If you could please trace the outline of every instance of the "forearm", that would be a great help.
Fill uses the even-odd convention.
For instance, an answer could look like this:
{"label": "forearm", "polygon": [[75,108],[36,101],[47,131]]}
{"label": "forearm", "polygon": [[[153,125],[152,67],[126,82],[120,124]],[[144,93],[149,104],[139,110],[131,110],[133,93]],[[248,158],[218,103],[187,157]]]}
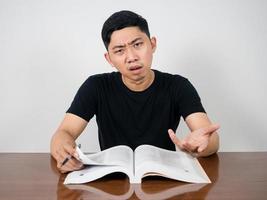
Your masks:
{"label": "forearm", "polygon": [[198,154],[199,157],[206,157],[211,155],[215,153],[219,150],[219,136],[216,131],[215,133],[213,133],[209,139],[209,142],[207,148],[203,151]]}
{"label": "forearm", "polygon": [[[67,113],[64,118],[62,122],[56,131],[51,139],[50,150],[53,157],[56,158],[57,154],[59,154],[63,155],[65,151],[66,154],[66,146],[69,147],[67,146],[74,148],[75,146],[75,141],[79,136],[82,132],[86,126],[88,122],[81,118],[75,115],[68,113]],[[67,153],[71,153],[68,150],[67,151]]]}

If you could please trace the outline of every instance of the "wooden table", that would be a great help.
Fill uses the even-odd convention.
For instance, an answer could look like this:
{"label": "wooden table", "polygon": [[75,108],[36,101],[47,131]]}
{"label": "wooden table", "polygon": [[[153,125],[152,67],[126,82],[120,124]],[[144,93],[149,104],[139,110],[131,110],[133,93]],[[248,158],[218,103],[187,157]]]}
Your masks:
{"label": "wooden table", "polygon": [[142,184],[129,184],[127,177],[121,174],[110,175],[96,181],[84,185],[74,186],[65,186],[62,183],[66,175],[58,174],[55,162],[48,153],[38,153],[34,154],[28,153],[0,153],[0,199],[7,200],[20,199],[24,200],[55,199],[61,200],[92,199],[149,199],[153,200],[162,199],[249,199],[267,199],[267,152],[251,153],[221,153],[205,158],[198,159],[213,183],[209,184],[188,184],[158,177],[145,178]]}

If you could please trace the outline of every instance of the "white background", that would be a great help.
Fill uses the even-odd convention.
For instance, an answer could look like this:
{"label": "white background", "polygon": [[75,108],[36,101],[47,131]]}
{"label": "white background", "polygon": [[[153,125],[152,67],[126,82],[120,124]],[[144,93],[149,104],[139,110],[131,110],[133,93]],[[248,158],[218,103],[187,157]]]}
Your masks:
{"label": "white background", "polygon": [[[50,138],[61,121],[77,90],[84,80],[90,75],[98,73],[109,72],[113,70],[104,58],[105,49],[100,36],[102,25],[106,18],[116,11],[127,9],[137,12],[148,20],[151,34],[157,38],[158,48],[154,56],[153,68],[162,71],[184,75],[194,84],[200,95],[204,106],[212,121],[220,124],[221,151],[267,151],[267,91],[267,69],[267,1],[253,0],[201,0],[146,1],[142,0],[104,1],[46,0],[0,0],[0,141],[0,152],[49,152]],[[94,117],[79,140],[84,151],[98,151],[97,127]],[[189,132],[185,125],[183,121],[177,131],[179,137]]]}

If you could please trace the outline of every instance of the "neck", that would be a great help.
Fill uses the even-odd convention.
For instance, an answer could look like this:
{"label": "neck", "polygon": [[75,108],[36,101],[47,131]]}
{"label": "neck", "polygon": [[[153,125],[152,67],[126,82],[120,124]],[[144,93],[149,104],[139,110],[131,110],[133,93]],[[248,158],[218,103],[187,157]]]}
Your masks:
{"label": "neck", "polygon": [[131,90],[133,91],[140,92],[145,90],[153,83],[155,75],[154,76],[154,71],[152,70],[150,70],[146,77],[143,78],[139,80],[129,80],[122,76],[122,80],[125,85]]}

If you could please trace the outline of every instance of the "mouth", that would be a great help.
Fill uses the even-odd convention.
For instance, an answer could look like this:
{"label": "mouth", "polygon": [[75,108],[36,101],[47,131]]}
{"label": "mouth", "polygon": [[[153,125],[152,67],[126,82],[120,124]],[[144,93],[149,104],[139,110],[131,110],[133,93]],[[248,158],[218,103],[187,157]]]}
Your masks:
{"label": "mouth", "polygon": [[128,68],[130,69],[128,70],[132,71],[136,71],[142,68],[142,66],[132,66]]}

